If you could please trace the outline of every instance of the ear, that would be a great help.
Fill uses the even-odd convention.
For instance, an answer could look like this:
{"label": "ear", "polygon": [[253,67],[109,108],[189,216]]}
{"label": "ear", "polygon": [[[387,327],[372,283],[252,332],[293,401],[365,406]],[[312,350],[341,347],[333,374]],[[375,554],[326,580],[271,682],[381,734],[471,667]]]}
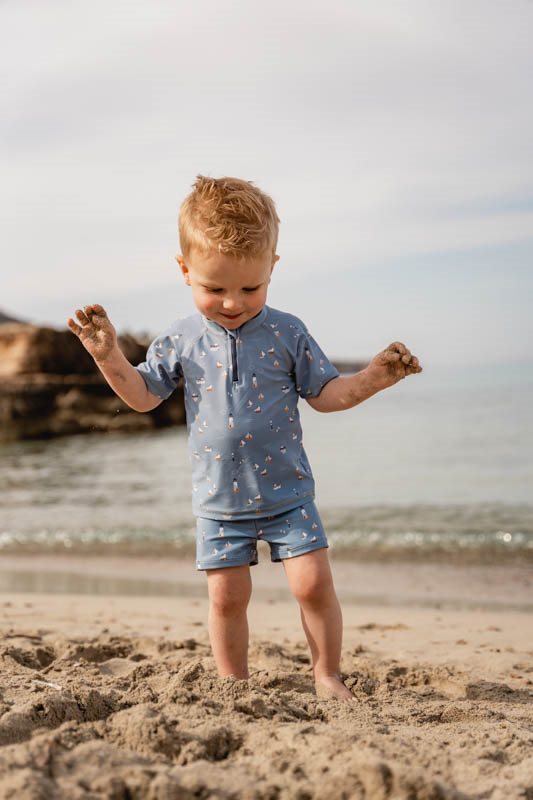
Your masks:
{"label": "ear", "polygon": [[183,258],[184,257],[180,255],[176,255],[175,259],[179,265],[185,280],[185,283],[190,286],[190,275],[189,270]]}
{"label": "ear", "polygon": [[271,267],[271,275],[275,265],[280,258],[280,256],[276,254],[277,255],[274,255]]}

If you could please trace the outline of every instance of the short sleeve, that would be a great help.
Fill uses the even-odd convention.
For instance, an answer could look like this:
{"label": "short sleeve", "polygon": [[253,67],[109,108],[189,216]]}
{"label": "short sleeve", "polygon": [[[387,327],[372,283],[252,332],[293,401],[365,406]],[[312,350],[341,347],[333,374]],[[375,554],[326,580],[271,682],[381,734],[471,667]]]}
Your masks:
{"label": "short sleeve", "polygon": [[163,400],[169,397],[175,389],[179,380],[183,374],[176,346],[175,336],[163,334],[153,340],[148,349],[146,356],[146,360],[135,367],[143,378],[149,391],[154,395]]}
{"label": "short sleeve", "polygon": [[334,366],[305,327],[304,325],[298,339],[295,360],[295,373],[296,389],[301,398],[317,397],[326,383],[340,375],[339,371]]}

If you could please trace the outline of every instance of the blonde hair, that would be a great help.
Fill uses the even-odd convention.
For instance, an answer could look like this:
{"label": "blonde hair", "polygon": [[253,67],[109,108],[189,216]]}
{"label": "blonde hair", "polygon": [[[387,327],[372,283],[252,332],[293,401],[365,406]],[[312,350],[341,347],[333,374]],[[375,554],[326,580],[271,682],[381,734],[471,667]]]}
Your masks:
{"label": "blonde hair", "polygon": [[273,200],[250,181],[230,177],[214,178],[198,175],[191,192],[181,204],[179,215],[179,235],[182,254],[187,257],[193,249],[205,254],[215,251],[221,254],[230,255],[242,259],[270,252],[274,255],[277,247],[279,220]]}

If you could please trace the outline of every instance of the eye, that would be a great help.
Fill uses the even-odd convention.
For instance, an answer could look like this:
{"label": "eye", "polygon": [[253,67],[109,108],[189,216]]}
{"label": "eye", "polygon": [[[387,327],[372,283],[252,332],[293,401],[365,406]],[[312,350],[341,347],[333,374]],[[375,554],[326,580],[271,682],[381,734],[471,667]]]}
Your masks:
{"label": "eye", "polygon": [[259,286],[258,287],[250,288],[244,288],[243,291],[249,293],[254,292],[258,290]]}
{"label": "eye", "polygon": [[219,293],[223,290],[220,288],[215,289],[211,288],[207,288],[207,291],[213,293]]}

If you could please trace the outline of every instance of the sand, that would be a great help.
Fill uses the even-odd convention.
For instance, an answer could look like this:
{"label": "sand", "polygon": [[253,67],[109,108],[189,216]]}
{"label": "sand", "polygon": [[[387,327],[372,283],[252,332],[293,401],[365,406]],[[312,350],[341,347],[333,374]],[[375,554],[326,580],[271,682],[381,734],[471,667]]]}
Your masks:
{"label": "sand", "polygon": [[435,800],[467,798],[533,799],[533,574],[530,567],[482,567],[428,564],[332,563],[344,619],[343,679],[356,698],[349,704],[316,696],[297,605],[287,593],[282,566],[263,563],[253,569],[254,589],[250,610],[250,681],[218,678],[207,638],[205,576],[178,559],[9,556],[0,561],[0,797],[23,800],[95,798],[165,800],[172,798],[340,800]]}

